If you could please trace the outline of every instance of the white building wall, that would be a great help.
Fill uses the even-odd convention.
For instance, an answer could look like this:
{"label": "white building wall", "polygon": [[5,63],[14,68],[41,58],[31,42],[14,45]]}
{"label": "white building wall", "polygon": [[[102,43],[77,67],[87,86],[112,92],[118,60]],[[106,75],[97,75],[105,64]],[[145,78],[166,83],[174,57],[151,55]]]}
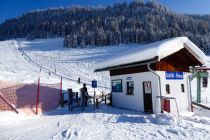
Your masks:
{"label": "white building wall", "polygon": [[[143,82],[147,81],[151,81],[152,85],[152,98],[153,112],[155,113],[160,112],[160,99],[157,99],[156,96],[160,96],[159,94],[159,90],[158,77],[154,74],[151,72],[144,72],[142,73],[129,74],[125,75],[111,76],[111,80],[115,80],[122,79],[123,92],[113,92],[112,94],[113,106],[115,106],[121,108],[134,110],[139,111],[144,111],[144,107],[143,88]],[[179,112],[186,111],[190,111],[191,103],[190,104],[189,86],[188,79],[189,73],[184,73],[183,77],[184,76],[183,80],[166,80],[165,73],[165,71],[158,71],[157,73],[160,75],[161,79],[161,86],[162,96],[171,97],[175,97],[178,105]],[[134,83],[134,95],[126,95],[127,89],[126,81],[133,81]],[[177,113],[177,110],[176,105],[174,100],[170,100],[171,113]],[[166,94],[166,84],[170,84],[170,94]],[[185,89],[184,94],[181,90],[181,84],[184,84]],[[127,77],[131,77],[131,80],[127,80]]]}
{"label": "white building wall", "polygon": [[[111,80],[115,80],[122,79],[123,87],[123,92],[113,92],[112,94],[113,106],[115,106],[121,108],[129,109],[139,111],[144,111],[144,106],[143,89],[143,82],[147,81],[151,81],[152,87],[152,96],[153,112],[156,113],[156,112],[161,109],[158,109],[159,105],[159,100],[156,100],[156,94],[157,96],[159,92],[158,78],[153,73],[149,72],[142,72],[144,73],[139,73],[123,75],[113,76],[112,75]],[[133,81],[134,83],[134,94],[132,95],[126,95],[127,89],[126,81]],[[127,77],[131,77],[131,80],[127,80]],[[155,107],[156,105],[156,109]]]}
{"label": "white building wall", "polygon": [[[158,73],[161,77],[161,86],[162,96],[171,97],[177,98],[176,99],[179,112],[188,111],[190,111],[191,104],[190,100],[190,96],[188,76],[191,74],[187,73],[183,73],[183,79],[169,79],[171,80],[166,79],[165,75],[165,71],[158,71]],[[177,113],[177,108],[175,102],[175,100],[170,100],[170,105],[171,113]],[[166,84],[169,84],[170,86],[170,94],[166,94]],[[184,92],[181,91],[181,84],[184,84]]]}

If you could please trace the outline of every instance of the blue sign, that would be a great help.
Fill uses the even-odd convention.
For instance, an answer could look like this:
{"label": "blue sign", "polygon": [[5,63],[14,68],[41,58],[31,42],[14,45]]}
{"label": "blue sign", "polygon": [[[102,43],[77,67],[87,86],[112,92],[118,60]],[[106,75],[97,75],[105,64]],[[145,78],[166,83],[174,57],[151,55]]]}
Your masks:
{"label": "blue sign", "polygon": [[132,77],[127,77],[127,80],[132,80]]}
{"label": "blue sign", "polygon": [[183,72],[165,72],[165,75],[167,80],[174,79],[179,79],[177,80],[183,79]]}
{"label": "blue sign", "polygon": [[92,88],[97,88],[97,82],[98,81],[94,80],[92,82]]}

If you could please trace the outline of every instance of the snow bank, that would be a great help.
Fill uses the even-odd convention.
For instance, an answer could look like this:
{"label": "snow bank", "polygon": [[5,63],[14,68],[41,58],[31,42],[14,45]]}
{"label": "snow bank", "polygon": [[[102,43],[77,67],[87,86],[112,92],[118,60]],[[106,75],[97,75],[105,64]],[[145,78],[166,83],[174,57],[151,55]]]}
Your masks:
{"label": "snow bank", "polygon": [[14,112],[10,111],[0,111],[0,126],[3,125],[7,125],[11,124],[10,125],[15,123],[20,122],[24,120],[28,120],[30,119],[37,118],[37,116],[33,115],[29,116],[24,113],[20,111],[19,112],[18,114]]}
{"label": "snow bank", "polygon": [[193,117],[187,117],[184,119],[191,121],[196,122],[194,123],[199,123],[203,124],[210,125],[210,118],[198,116],[196,115]]}
{"label": "snow bank", "polygon": [[94,111],[91,105],[83,112],[80,111],[80,108],[76,108],[70,112],[65,108],[59,108],[56,110],[35,118],[22,120],[18,123],[8,124],[5,123],[0,125],[0,139],[10,139],[14,138],[18,140],[25,140],[27,139],[36,140],[37,138],[42,139],[65,140],[70,139],[84,139],[88,140],[109,139],[127,139],[137,140],[142,139],[146,139],[150,140],[155,139],[159,140],[168,139],[197,139],[206,139],[206,140],[210,138],[210,125],[205,123],[197,122],[196,121],[181,117],[181,121],[185,122],[185,125],[179,125],[177,121],[177,117],[167,113],[161,114],[156,114],[148,115],[144,113],[120,109],[115,108],[103,105],[101,105],[99,110]]}
{"label": "snow bank", "polygon": [[154,118],[156,123],[160,125],[177,125],[178,123],[178,122],[177,118],[172,115],[168,113],[164,113],[162,114],[156,114]]}

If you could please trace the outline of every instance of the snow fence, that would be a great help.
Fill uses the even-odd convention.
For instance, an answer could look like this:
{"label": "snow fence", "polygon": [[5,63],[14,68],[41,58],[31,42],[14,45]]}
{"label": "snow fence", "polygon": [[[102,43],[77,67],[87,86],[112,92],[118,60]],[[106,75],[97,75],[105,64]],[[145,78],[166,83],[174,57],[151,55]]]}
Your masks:
{"label": "snow fence", "polygon": [[[14,111],[14,108],[17,108],[18,110],[27,114],[31,114],[40,113],[47,111],[49,111],[55,109],[59,105],[60,99],[60,91],[61,91],[60,87],[60,83],[52,84],[46,84],[42,83],[38,84],[39,83],[23,84],[18,84],[6,81],[0,81],[0,94],[1,92],[0,101],[0,111],[10,110]],[[37,98],[38,92],[39,90],[39,96],[37,100]]]}

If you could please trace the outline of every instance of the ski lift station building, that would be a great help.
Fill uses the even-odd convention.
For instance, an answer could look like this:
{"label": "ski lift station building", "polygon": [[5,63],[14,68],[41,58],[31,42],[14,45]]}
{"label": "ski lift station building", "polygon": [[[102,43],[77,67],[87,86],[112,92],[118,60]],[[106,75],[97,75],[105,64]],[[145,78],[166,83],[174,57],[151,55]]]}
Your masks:
{"label": "ski lift station building", "polygon": [[189,67],[200,66],[205,64],[206,55],[192,42],[186,37],[177,37],[168,39],[145,45],[127,52],[100,62],[96,64],[95,72],[106,71],[110,71],[112,92],[112,105],[121,108],[147,112],[152,113],[157,113],[162,111],[163,109],[167,111],[172,113],[176,113],[178,108],[179,112],[186,111],[191,111],[191,102],[190,85],[189,78],[191,74]]}

